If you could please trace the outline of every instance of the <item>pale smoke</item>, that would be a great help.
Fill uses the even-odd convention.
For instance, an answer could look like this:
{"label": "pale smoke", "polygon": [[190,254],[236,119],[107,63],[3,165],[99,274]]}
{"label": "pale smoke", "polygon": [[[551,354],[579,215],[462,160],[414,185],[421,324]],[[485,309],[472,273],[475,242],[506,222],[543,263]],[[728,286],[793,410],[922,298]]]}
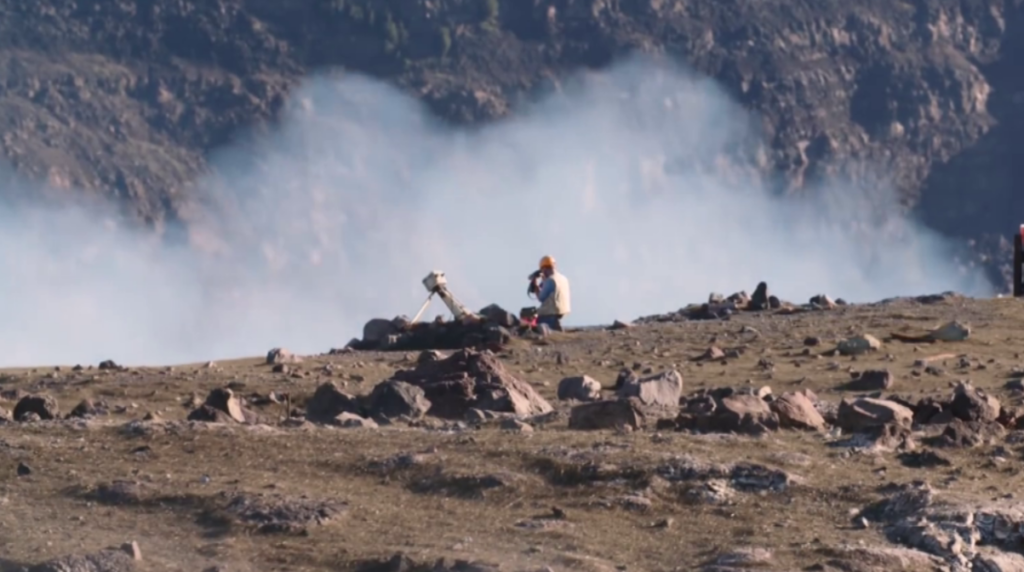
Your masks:
{"label": "pale smoke", "polygon": [[[454,294],[475,310],[493,301],[513,311],[534,302],[525,296],[525,278],[543,254],[554,255],[573,286],[571,325],[588,325],[673,310],[717,292],[749,291],[762,279],[782,298],[801,302],[819,292],[856,301],[947,290],[987,296],[992,288],[976,276],[963,274],[948,257],[942,239],[891,213],[885,201],[836,184],[799,199],[774,197],[758,171],[760,142],[747,127],[750,117],[711,82],[635,59],[602,74],[581,77],[508,120],[469,132],[442,127],[415,100],[384,84],[360,77],[311,79],[297,91],[278,131],[212,156],[215,174],[200,182],[203,218],[191,224],[191,246],[173,247],[100,223],[97,213],[68,209],[58,213],[9,207],[0,222],[0,365],[93,363],[108,358],[127,364],[159,364],[255,355],[279,345],[300,352],[321,352],[359,336],[367,318],[414,314],[426,295],[420,281],[432,268],[446,271]],[[444,311],[438,301],[427,317]]]}

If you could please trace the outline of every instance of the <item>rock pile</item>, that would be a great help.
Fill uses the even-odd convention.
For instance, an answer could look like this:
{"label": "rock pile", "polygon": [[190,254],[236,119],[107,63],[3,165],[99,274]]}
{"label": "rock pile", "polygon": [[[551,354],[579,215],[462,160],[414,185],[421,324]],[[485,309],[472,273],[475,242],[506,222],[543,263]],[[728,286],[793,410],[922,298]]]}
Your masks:
{"label": "rock pile", "polygon": [[830,310],[847,304],[842,299],[834,300],[823,294],[813,296],[806,305],[798,306],[784,301],[769,293],[767,282],[759,282],[752,295],[743,290],[727,297],[714,293],[710,294],[707,302],[702,304],[692,304],[675,312],[643,317],[637,320],[637,323],[668,322],[692,320],[728,320],[733,315],[740,312],[759,312],[773,310],[788,313],[819,310]]}
{"label": "rock pile", "polygon": [[[971,447],[992,442],[1005,435],[1007,430],[1024,429],[1024,417],[1018,409],[1002,407],[999,400],[963,381],[945,401],[928,396],[912,403],[897,396],[884,398],[880,395],[843,398],[837,406],[818,398],[810,389],[773,396],[768,388],[741,392],[730,388],[702,390],[680,398],[679,412],[674,418],[659,418],[655,426],[661,430],[683,430],[699,432],[729,432],[754,435],[785,429],[823,431],[834,427],[843,433],[856,435],[861,443],[889,448],[912,445],[911,434],[920,432],[929,445],[943,447]],[[625,423],[638,428],[641,424],[634,420],[634,409],[622,403],[612,405],[604,402],[576,406],[573,414],[582,416],[585,411],[591,414],[578,428],[602,428]],[[891,379],[881,370],[874,372],[864,372],[859,379],[866,379],[880,389]]]}
{"label": "rock pile", "polygon": [[392,378],[379,383],[369,395],[358,397],[345,393],[332,382],[323,383],[306,403],[306,417],[311,421],[322,423],[339,423],[339,416],[346,416],[350,424],[361,418],[379,423],[401,418],[414,419],[429,415],[445,419],[462,420],[473,410],[502,413],[525,417],[552,412],[553,407],[528,384],[509,373],[498,358],[491,352],[464,349],[445,357],[434,351],[423,352],[414,368],[396,371]]}
{"label": "rock pile", "polygon": [[406,317],[397,317],[391,320],[378,318],[372,319],[364,325],[362,339],[351,340],[347,347],[356,350],[396,351],[441,350],[499,348],[506,344],[514,337],[537,331],[535,327],[526,324],[517,316],[492,303],[478,312],[482,320],[466,322],[437,320],[430,322],[411,323]]}

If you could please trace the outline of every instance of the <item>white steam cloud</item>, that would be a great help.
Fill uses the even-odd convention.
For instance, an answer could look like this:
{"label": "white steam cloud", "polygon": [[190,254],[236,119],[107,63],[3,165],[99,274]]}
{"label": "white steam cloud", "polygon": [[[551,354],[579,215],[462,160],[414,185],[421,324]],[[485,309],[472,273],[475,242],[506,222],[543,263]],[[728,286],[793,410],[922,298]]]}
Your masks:
{"label": "white steam cloud", "polygon": [[[276,131],[211,156],[212,175],[199,182],[205,218],[191,227],[192,245],[175,246],[111,225],[113,218],[72,206],[58,210],[8,205],[0,215],[0,366],[88,363],[110,358],[129,365],[189,362],[258,354],[278,345],[300,352],[321,352],[359,336],[367,318],[413,314],[426,297],[420,281],[432,268],[446,271],[454,294],[473,309],[494,302],[515,312],[534,301],[525,296],[526,277],[543,254],[553,255],[573,285],[573,311],[566,324],[585,325],[673,310],[715,291],[730,293],[765,280],[781,298],[800,301],[821,292],[855,301],[947,290],[987,296],[991,285],[956,268],[940,238],[892,212],[885,200],[836,184],[797,199],[776,197],[755,167],[760,141],[748,127],[751,117],[712,82],[651,61],[629,60],[601,74],[578,76],[560,93],[547,95],[508,120],[470,131],[441,126],[416,100],[381,82],[357,76],[311,79],[293,93],[290,107]],[[427,318],[445,310],[437,301]]]}

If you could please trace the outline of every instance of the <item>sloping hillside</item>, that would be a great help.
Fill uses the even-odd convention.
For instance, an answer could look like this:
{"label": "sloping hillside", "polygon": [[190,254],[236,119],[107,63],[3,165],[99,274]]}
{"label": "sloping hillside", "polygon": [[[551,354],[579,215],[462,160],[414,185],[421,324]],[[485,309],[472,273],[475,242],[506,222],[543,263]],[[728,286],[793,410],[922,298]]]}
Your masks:
{"label": "sloping hillside", "polygon": [[907,204],[917,205],[926,221],[947,234],[973,238],[990,253],[1023,214],[1024,196],[1012,186],[1020,177],[1024,77],[1011,71],[1024,53],[1024,1],[940,0],[889,1],[785,0],[722,2],[711,0],[624,2],[613,0],[301,0],[132,1],[128,0],[1,0],[0,5],[0,149],[18,171],[60,187],[85,188],[123,200],[129,210],[151,224],[175,219],[188,194],[187,185],[204,167],[205,153],[229,141],[239,128],[272,119],[292,87],[306,72],[340,66],[388,79],[422,98],[441,116],[455,122],[477,122],[513,113],[520,95],[548,85],[570,69],[601,66],[633,50],[674,54],[719,81],[747,106],[762,113],[770,165],[785,174],[790,187],[799,188],[817,176],[846,173],[852,158],[892,169]]}

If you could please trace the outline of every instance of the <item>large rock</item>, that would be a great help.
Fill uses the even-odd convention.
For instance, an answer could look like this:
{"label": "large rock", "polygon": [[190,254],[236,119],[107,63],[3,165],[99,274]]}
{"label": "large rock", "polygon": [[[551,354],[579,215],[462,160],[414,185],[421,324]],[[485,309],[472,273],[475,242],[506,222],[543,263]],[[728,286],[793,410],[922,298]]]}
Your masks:
{"label": "large rock", "polygon": [[717,400],[717,405],[709,420],[709,429],[720,432],[731,432],[757,434],[770,430],[779,429],[779,420],[766,401],[757,395],[749,395],[734,394]]}
{"label": "large rock", "polygon": [[306,417],[311,421],[322,423],[332,423],[342,413],[362,414],[362,410],[356,397],[344,392],[333,382],[328,381],[320,385],[312,396],[306,402]]}
{"label": "large rock", "polygon": [[913,411],[908,408],[893,401],[881,399],[864,397],[853,400],[845,399],[840,402],[836,424],[843,430],[850,432],[873,431],[890,424],[907,427],[912,424],[913,416]]}
{"label": "large rock", "polygon": [[564,378],[560,381],[557,391],[557,399],[562,400],[593,401],[600,399],[602,387],[598,381],[588,376],[584,375]]}
{"label": "large rock", "polygon": [[266,356],[266,364],[270,365],[285,364],[298,363],[302,361],[300,357],[295,355],[290,351],[284,348],[274,348],[269,350]]}
{"label": "large rock", "polygon": [[552,411],[553,407],[527,383],[517,378],[507,371],[499,359],[489,351],[482,352],[463,349],[444,359],[417,364],[414,369],[397,371],[393,376],[394,380],[407,382],[423,389],[431,405],[429,413],[435,416],[452,419],[463,419],[470,408],[486,411],[505,412],[523,416],[538,415]]}
{"label": "large rock", "polygon": [[878,351],[882,346],[881,342],[876,338],[868,333],[848,338],[840,342],[836,348],[839,354],[846,356],[856,356],[871,352]]}
{"label": "large rock", "polygon": [[867,370],[858,374],[855,378],[843,385],[842,389],[849,391],[855,391],[862,392],[887,390],[892,388],[894,381],[894,376],[890,370],[885,369],[879,370]]}
{"label": "large rock", "polygon": [[251,413],[247,416],[241,402],[229,388],[215,388],[208,395],[203,404],[188,416],[189,421],[222,422],[231,421],[239,423],[244,423],[256,417]]}
{"label": "large rock", "polygon": [[621,398],[637,397],[641,403],[648,406],[675,407],[679,406],[679,401],[683,387],[683,378],[677,370],[672,370],[638,379],[627,379],[618,391]]}
{"label": "large rock", "polygon": [[633,398],[629,399],[603,400],[574,406],[570,413],[569,428],[579,430],[594,430],[627,428],[638,429],[644,426],[645,418],[639,400]]}
{"label": "large rock", "polygon": [[399,333],[399,329],[396,325],[394,320],[390,320],[379,318],[374,318],[367,321],[363,328],[362,340],[366,342],[381,342],[387,339],[388,337]]}
{"label": "large rock", "polygon": [[369,397],[369,410],[373,416],[392,419],[404,416],[415,419],[424,415],[429,411],[431,404],[422,388],[405,382],[394,380],[388,380],[377,385]]}
{"label": "large rock", "polygon": [[[347,345],[353,350],[397,351],[451,350],[460,349],[499,349],[510,342],[514,334],[513,330],[491,320],[464,323],[455,321],[405,323],[398,327],[397,319],[390,322],[379,322],[371,328],[368,322],[363,340],[354,340]],[[393,333],[384,335],[388,331]]]}
{"label": "large rock", "polygon": [[16,405],[13,412],[14,419],[20,421],[26,414],[34,414],[43,420],[51,420],[59,418],[60,412],[57,400],[52,396],[47,394],[45,395],[31,395],[23,397]]}
{"label": "large rock", "polygon": [[969,383],[961,383],[955,388],[953,397],[949,407],[953,416],[964,421],[973,421],[994,422],[999,418],[1001,407],[1000,401],[996,398],[975,387]]}
{"label": "large rock", "polygon": [[780,427],[787,428],[813,430],[821,430],[825,428],[826,424],[825,420],[817,410],[813,402],[803,393],[790,392],[784,394],[773,400],[770,404],[770,409],[778,416]]}

